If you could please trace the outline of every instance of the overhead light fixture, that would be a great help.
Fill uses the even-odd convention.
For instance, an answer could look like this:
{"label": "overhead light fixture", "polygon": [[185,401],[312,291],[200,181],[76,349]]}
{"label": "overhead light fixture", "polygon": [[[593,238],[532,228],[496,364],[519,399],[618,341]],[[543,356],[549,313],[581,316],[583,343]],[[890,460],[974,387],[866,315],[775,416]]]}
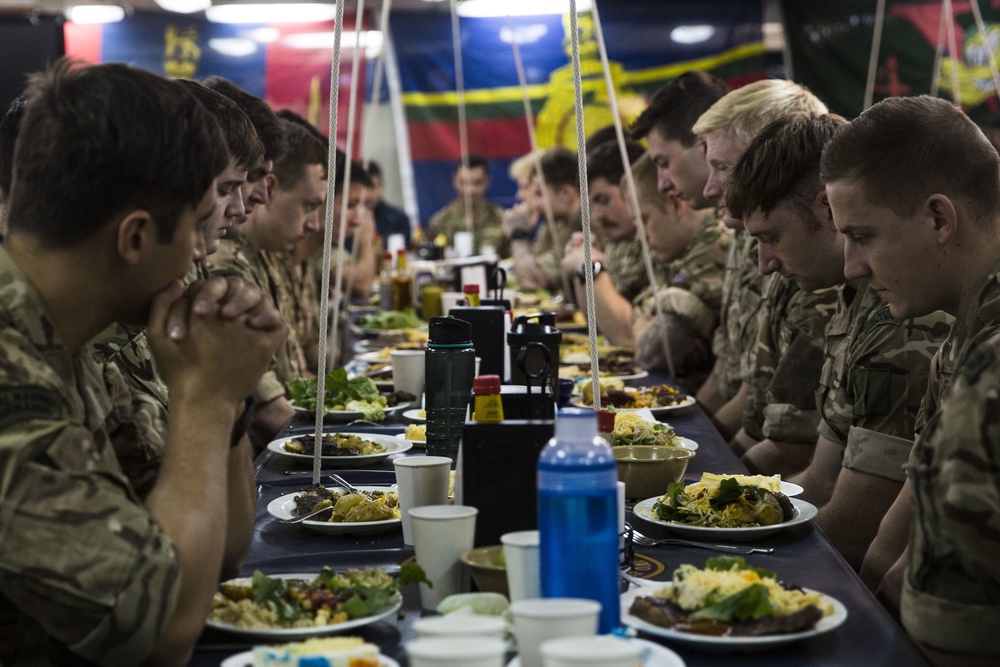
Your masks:
{"label": "overhead light fixture", "polygon": [[[558,15],[567,14],[571,6],[569,0],[465,0],[457,5],[457,14],[462,17],[471,18],[478,18],[516,16]],[[576,4],[578,13],[591,10],[592,5],[591,0],[579,0]]]}
{"label": "overhead light fixture", "polygon": [[[313,49],[333,49],[335,35],[333,31],[322,32],[300,33],[287,35],[282,39],[282,43],[289,48],[306,50]],[[360,32],[359,47],[364,49],[367,57],[376,58],[382,47],[383,39],[382,31],[374,30]],[[355,31],[343,31],[341,37],[341,49],[352,49],[355,42]]]}
{"label": "overhead light fixture", "polygon": [[505,27],[501,28],[499,35],[501,40],[505,43],[530,44],[538,41],[547,34],[548,28],[543,24],[534,24],[530,25],[515,26],[511,28]]}
{"label": "overhead light fixture", "polygon": [[716,27],[709,25],[685,25],[676,27],[670,31],[670,36],[671,40],[680,44],[694,44],[703,42],[712,38],[716,31]]}
{"label": "overhead light fixture", "polygon": [[125,12],[121,6],[108,4],[86,4],[84,5],[76,5],[69,7],[66,11],[66,16],[71,22],[79,24],[95,24],[119,22],[123,20]]}
{"label": "overhead light fixture", "polygon": [[155,0],[156,5],[167,11],[182,14],[188,14],[202,11],[211,6],[211,0]]}
{"label": "overhead light fixture", "polygon": [[308,23],[334,20],[336,13],[336,5],[315,3],[273,3],[271,4],[225,4],[209,6],[205,11],[206,17],[210,22],[235,24],[254,23],[262,24],[283,23]]}
{"label": "overhead light fixture", "polygon": [[248,56],[254,53],[258,50],[258,44],[250,38],[231,37],[233,38],[212,38],[208,40],[208,46],[215,51],[223,55],[233,57],[243,57]]}

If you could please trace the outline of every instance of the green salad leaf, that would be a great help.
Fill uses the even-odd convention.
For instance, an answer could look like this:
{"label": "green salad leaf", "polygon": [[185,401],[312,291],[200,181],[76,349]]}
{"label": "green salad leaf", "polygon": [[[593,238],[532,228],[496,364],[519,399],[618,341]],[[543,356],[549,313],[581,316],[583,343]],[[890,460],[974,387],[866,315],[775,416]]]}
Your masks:
{"label": "green salad leaf", "polygon": [[706,561],[705,569],[716,571],[741,571],[746,570],[755,572],[760,578],[776,578],[775,573],[764,568],[756,568],[748,565],[743,557],[739,556],[718,556],[708,558]]}
{"label": "green salad leaf", "polygon": [[762,584],[756,583],[736,593],[704,607],[690,614],[689,619],[707,619],[725,623],[742,622],[770,615],[771,610],[768,588]]}
{"label": "green salad leaf", "polygon": [[[338,368],[327,374],[325,381],[325,390],[324,403],[327,411],[336,405],[344,405],[347,409],[361,411],[370,421],[382,421],[385,417],[378,386],[369,378],[359,376],[349,380],[346,369]],[[297,406],[315,413],[317,401],[317,384],[315,379],[307,378],[297,378],[286,383],[292,398]]]}
{"label": "green salad leaf", "polygon": [[401,311],[387,311],[374,313],[361,318],[357,323],[358,328],[365,330],[384,330],[414,328],[422,326],[424,324],[423,320],[416,315],[412,309],[408,309]]}
{"label": "green salad leaf", "polygon": [[429,588],[433,588],[433,584],[427,577],[425,572],[421,566],[415,562],[409,562],[401,565],[398,580],[400,584],[419,583],[425,583]]}

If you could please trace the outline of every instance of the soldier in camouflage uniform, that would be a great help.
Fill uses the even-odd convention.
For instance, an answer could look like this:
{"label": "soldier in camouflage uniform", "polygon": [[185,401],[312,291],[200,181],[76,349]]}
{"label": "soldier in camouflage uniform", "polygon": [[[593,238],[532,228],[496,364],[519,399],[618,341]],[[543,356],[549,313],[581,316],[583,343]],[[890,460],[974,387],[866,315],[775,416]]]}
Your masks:
{"label": "soldier in camouflage uniform", "polygon": [[[326,192],[326,152],[321,142],[300,125],[283,120],[289,150],[285,157],[275,165],[276,184],[270,202],[256,210],[237,238],[224,240],[219,253],[212,260],[211,275],[227,276],[235,275],[258,286],[264,293],[270,295],[286,322],[294,324],[295,300],[290,287],[283,278],[284,271],[274,254],[294,252],[296,243],[308,232],[318,231]],[[290,380],[308,375],[306,361],[294,326],[284,345],[279,350],[255,397],[261,404],[285,394],[285,384]]]}
{"label": "soldier in camouflage uniform", "polygon": [[[591,260],[603,262],[615,289],[625,299],[630,301],[649,284],[640,246],[635,240],[636,226],[631,208],[623,196],[627,189],[619,145],[613,140],[591,149],[588,155],[588,180],[591,217],[596,223],[595,232],[600,234],[600,248],[592,247]],[[585,260],[582,233],[575,233],[566,249],[562,264],[564,272],[576,272]],[[631,165],[643,155],[643,147],[633,142],[626,142],[626,152]],[[576,303],[586,303],[582,289],[578,284],[574,289]]]}
{"label": "soldier in camouflage uniform", "polygon": [[929,656],[967,665],[996,664],[1000,651],[994,632],[1000,627],[1000,579],[997,568],[1000,557],[1000,478],[997,467],[1000,452],[1000,334],[996,333],[967,354],[965,363],[956,373],[954,384],[941,407],[928,422],[917,443],[910,472],[916,504],[907,571],[901,599],[901,621],[912,638],[931,650]]}
{"label": "soldier in camouflage uniform", "polygon": [[[213,179],[227,165],[223,138],[214,120],[182,86],[120,64],[74,68],[64,61],[31,83],[15,166],[18,181],[10,202],[10,231],[0,255],[0,532],[0,664],[64,665],[87,661],[103,664],[185,663],[201,632],[222,563],[226,513],[205,510],[226,505],[228,458],[236,414],[284,333],[277,312],[244,284],[216,281],[192,285],[185,296],[180,284],[193,256],[204,252],[199,227],[214,209]],[[151,343],[169,387],[173,412],[166,456],[147,504],[142,502],[121,469],[103,425],[113,406],[100,371],[84,348],[85,342],[116,320],[137,322],[148,318]],[[52,160],[54,148],[69,146],[83,162]]]}
{"label": "soldier in camouflage uniform", "polygon": [[[932,418],[949,389],[951,372],[965,363],[971,349],[1000,329],[1000,157],[981,131],[959,110],[943,100],[924,96],[883,100],[840,129],[823,152],[821,172],[836,227],[845,237],[845,274],[848,280],[867,279],[897,318],[918,317],[939,309],[956,318],[955,324],[933,360],[922,412]],[[911,476],[883,521],[862,566],[862,576],[871,586],[879,586],[883,598],[891,607],[899,602],[906,565],[904,536],[912,517],[913,491],[921,477]],[[933,455],[923,452],[921,438],[910,454],[911,470],[930,463]],[[935,613],[929,611],[922,621],[929,621]],[[943,511],[939,503],[933,511]]]}
{"label": "soldier in camouflage uniform", "polygon": [[[761,406],[748,407],[748,395],[757,388],[759,402],[763,368],[756,365],[758,338],[773,338],[776,332],[759,332],[769,314],[763,313],[765,290],[772,289],[784,294],[787,287],[768,287],[763,279],[753,275],[757,265],[740,265],[735,262],[752,260],[755,254],[755,242],[739,237],[744,223],[729,213],[723,191],[724,175],[746,145],[761,129],[774,120],[798,113],[825,113],[826,107],[808,91],[789,81],[768,80],[753,83],[725,94],[699,117],[691,130],[703,139],[708,170],[703,195],[715,204],[723,222],[737,233],[730,255],[734,272],[727,279],[725,314],[725,337],[716,339],[716,351],[721,360],[713,372],[712,383],[701,388],[697,397],[713,412],[713,420],[722,432],[733,437],[734,448],[739,452],[748,448],[756,441],[741,430],[745,414]],[[770,317],[806,315],[811,297],[803,295],[784,303],[786,307],[805,299],[799,308],[770,308]],[[778,325],[787,335],[794,331],[814,331],[815,319]],[[808,420],[798,418],[801,407],[797,398],[785,404],[801,425]],[[741,382],[737,389],[737,374]]]}
{"label": "soldier in camouflage uniform", "polygon": [[[538,177],[534,176],[528,201],[531,215],[506,215],[504,221],[505,233],[510,240],[513,269],[518,288],[527,291],[542,289],[559,294],[569,282],[564,277],[561,266],[566,247],[575,232],[582,229],[577,156],[563,147],[545,149],[540,159],[545,185],[544,194]],[[547,196],[554,220],[547,221],[543,197]],[[539,216],[544,220],[535,226]]]}
{"label": "soldier in camouflage uniform", "polygon": [[[484,248],[491,248],[501,258],[509,257],[509,243],[502,229],[503,209],[486,199],[486,193],[490,182],[487,163],[481,156],[471,155],[467,157],[467,167],[461,160],[456,164],[453,181],[457,197],[444,208],[435,213],[431,218],[427,227],[427,238],[433,242],[442,233],[447,239],[449,245],[453,245],[455,232],[472,231],[473,237],[473,254],[481,254]],[[466,194],[471,208],[471,231],[466,217]]]}
{"label": "soldier in camouflage uniform", "polygon": [[[90,342],[90,351],[95,362],[101,366],[114,402],[106,427],[123,470],[143,500],[152,488],[164,454],[167,417],[167,390],[158,375],[143,327],[116,322]],[[186,87],[216,119],[223,132],[229,159],[228,166],[216,177],[215,188],[217,203],[212,215],[202,226],[206,256],[218,251],[220,239],[227,229],[241,224],[245,212],[241,189],[249,170],[264,161],[264,147],[248,117],[229,99],[193,81],[181,80],[180,84]],[[188,282],[208,278],[203,260],[198,260],[189,273]],[[242,553],[249,541],[249,534],[236,539],[244,548],[234,549],[234,555]],[[113,391],[119,378],[124,379],[127,391]],[[251,456],[249,448],[240,453],[235,455]],[[251,503],[246,509],[252,514],[254,510]]]}

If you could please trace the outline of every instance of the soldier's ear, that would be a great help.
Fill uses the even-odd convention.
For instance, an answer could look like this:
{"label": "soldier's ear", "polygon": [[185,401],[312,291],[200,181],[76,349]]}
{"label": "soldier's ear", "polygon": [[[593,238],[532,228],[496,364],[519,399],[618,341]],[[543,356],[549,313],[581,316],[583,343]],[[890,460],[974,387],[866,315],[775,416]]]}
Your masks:
{"label": "soldier's ear", "polygon": [[933,221],[933,233],[936,244],[943,245],[947,243],[956,232],[958,225],[958,213],[952,200],[944,194],[932,194],[926,200],[924,206],[924,215]]}
{"label": "soldier's ear", "polygon": [[155,243],[157,230],[151,215],[148,211],[138,209],[125,214],[119,221],[117,227],[117,251],[122,261],[129,265],[135,265],[140,261],[143,251]]}

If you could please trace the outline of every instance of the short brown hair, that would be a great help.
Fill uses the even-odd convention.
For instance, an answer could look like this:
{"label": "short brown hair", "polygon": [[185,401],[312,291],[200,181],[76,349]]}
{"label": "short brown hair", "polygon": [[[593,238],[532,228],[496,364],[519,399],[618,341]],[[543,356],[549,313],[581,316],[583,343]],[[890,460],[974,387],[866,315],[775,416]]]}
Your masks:
{"label": "short brown hair", "polygon": [[552,147],[544,151],[541,157],[540,162],[542,172],[546,186],[552,188],[556,188],[566,185],[571,185],[576,191],[580,189],[578,159],[575,153],[563,147]]}
{"label": "short brown hair", "polygon": [[287,150],[283,129],[276,115],[266,103],[259,98],[245,91],[228,80],[219,76],[208,76],[203,82],[205,86],[225,96],[234,102],[247,115],[264,147],[264,160],[270,160],[277,161],[282,158]]}
{"label": "short brown hair", "polygon": [[632,138],[637,140],[647,136],[651,130],[656,129],[666,140],[676,140],[686,147],[692,147],[697,137],[691,129],[699,117],[718,100],[730,91],[728,84],[714,75],[701,71],[689,71],[683,73],[655,92],[650,100],[649,104],[632,125],[631,130]]}
{"label": "short brown hair", "polygon": [[724,196],[730,215],[741,220],[758,210],[767,218],[779,205],[788,204],[800,216],[810,230],[816,231],[820,226],[813,212],[812,203],[823,188],[819,178],[820,159],[825,146],[845,119],[835,115],[799,115],[777,120],[766,127],[752,139],[728,173],[724,187]]}
{"label": "short brown hair", "polygon": [[982,226],[987,226],[1000,210],[1000,156],[980,130],[962,111],[943,99],[924,96],[884,99],[838,130],[824,151],[821,163],[820,178],[826,184],[843,181],[860,185],[865,197],[870,203],[887,207],[900,216],[913,215],[930,194],[941,193],[965,205],[973,221]]}
{"label": "short brown hair", "polygon": [[286,140],[288,150],[282,158],[275,162],[273,172],[277,179],[278,187],[284,190],[294,188],[305,175],[306,166],[314,164],[322,164],[325,174],[327,167],[327,151],[322,141],[301,125],[293,121],[280,119]]}
{"label": "short brown hair", "polygon": [[228,161],[224,138],[215,120],[189,92],[174,82],[122,63],[77,67],[63,58],[46,72],[32,76],[25,94],[28,104],[15,149],[14,178],[9,205],[9,230],[32,235],[50,247],[71,247],[87,239],[118,216],[140,209],[148,211],[155,221],[161,241],[172,239],[183,210],[198,205]]}
{"label": "short brown hair", "polygon": [[223,95],[195,81],[178,78],[177,83],[186,87],[215,118],[223,132],[230,156],[242,170],[249,170],[258,166],[264,159],[264,147],[247,115],[231,100]]}

